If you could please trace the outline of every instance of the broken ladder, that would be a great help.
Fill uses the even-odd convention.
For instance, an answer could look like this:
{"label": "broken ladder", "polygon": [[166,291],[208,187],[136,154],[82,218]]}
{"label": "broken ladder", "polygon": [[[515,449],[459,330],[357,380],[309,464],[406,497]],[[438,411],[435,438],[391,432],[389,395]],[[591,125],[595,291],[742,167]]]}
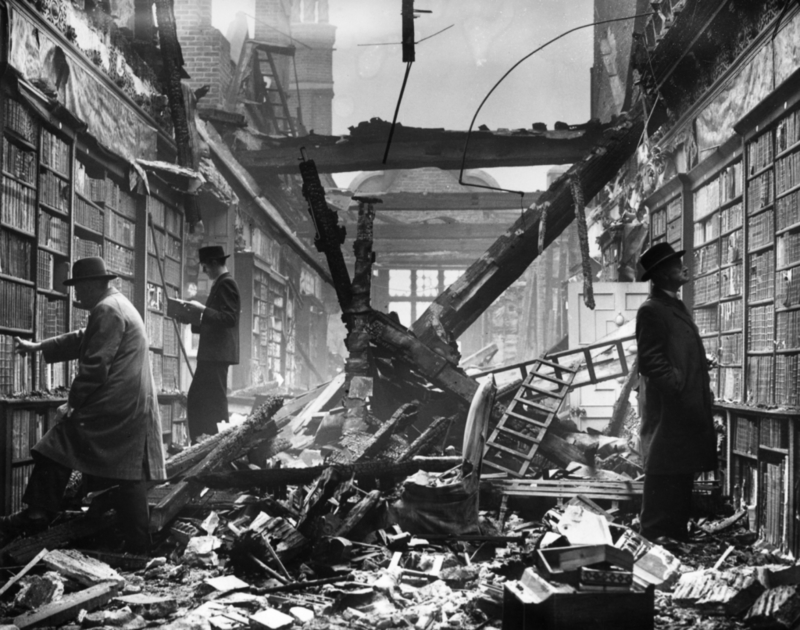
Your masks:
{"label": "broken ladder", "polygon": [[509,404],[487,441],[482,466],[501,472],[505,472],[517,477],[525,476],[545,434],[573,383],[577,370],[542,359],[537,359],[529,365],[529,370],[513,399]]}

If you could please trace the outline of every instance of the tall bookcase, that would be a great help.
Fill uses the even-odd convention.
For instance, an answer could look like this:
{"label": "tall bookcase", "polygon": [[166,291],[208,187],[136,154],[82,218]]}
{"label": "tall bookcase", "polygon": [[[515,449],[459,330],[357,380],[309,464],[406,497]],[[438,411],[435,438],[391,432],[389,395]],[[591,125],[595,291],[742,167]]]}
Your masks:
{"label": "tall bookcase", "polygon": [[264,260],[254,252],[237,252],[235,256],[236,279],[240,289],[242,306],[240,321],[240,364],[233,369],[234,388],[239,389],[275,380],[278,374],[286,379],[285,324],[287,317],[287,290],[286,279],[278,273]]}
{"label": "tall bookcase", "polygon": [[689,175],[692,191],[692,254],[690,263],[693,276],[692,285],[693,317],[699,329],[707,355],[717,358],[718,367],[710,371],[712,390],[717,397],[741,402],[743,394],[743,198],[743,172],[740,140],[735,138]]}

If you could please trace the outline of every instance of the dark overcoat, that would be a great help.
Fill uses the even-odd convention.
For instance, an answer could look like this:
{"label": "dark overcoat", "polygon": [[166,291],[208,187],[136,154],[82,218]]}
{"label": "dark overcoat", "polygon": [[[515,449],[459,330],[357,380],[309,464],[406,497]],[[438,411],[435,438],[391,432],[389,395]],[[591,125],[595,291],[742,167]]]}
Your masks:
{"label": "dark overcoat", "polygon": [[698,330],[684,304],[655,287],[650,296],[638,310],[636,328],[640,380],[639,399],[641,414],[640,436],[645,472],[652,474],[684,474],[717,469],[716,440],[712,412],[712,396],[705,352]]}
{"label": "dark overcoat", "polygon": [[73,410],[71,416],[53,426],[32,449],[63,465],[86,474],[113,479],[136,480],[145,478],[161,480],[166,478],[158,401],[148,356],[149,347],[142,318],[131,303],[114,288],[110,288],[90,312],[86,328],[46,340],[42,344],[43,357],[49,362],[78,360],[77,373],[70,387],[68,401]]}
{"label": "dark overcoat", "polygon": [[231,364],[239,364],[239,322],[241,306],[238,287],[231,274],[226,272],[219,277],[213,285],[207,299],[200,324],[192,326],[192,332],[200,334],[197,355],[197,361],[213,361]]}

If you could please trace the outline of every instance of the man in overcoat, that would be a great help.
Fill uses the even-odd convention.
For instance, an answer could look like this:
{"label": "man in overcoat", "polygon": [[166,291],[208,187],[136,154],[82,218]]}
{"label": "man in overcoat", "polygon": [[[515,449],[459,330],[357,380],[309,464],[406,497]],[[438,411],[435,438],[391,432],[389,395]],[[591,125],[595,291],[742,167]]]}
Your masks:
{"label": "man in overcoat", "polygon": [[651,296],[638,309],[636,328],[640,382],[639,387],[639,403],[641,419],[640,434],[645,474],[642,507],[640,518],[642,535],[651,540],[664,537],[685,541],[690,513],[694,477],[697,472],[717,470],[716,436],[713,422],[708,360],[697,328],[687,308],[677,295],[678,289],[689,281],[689,271],[680,261],[685,251],[675,251],[668,243],[658,243],[642,254],[640,261],[644,271],[642,280],[652,280]]}
{"label": "man in overcoat", "polygon": [[117,510],[126,550],[144,554],[149,550],[147,481],[166,479],[158,401],[148,356],[149,346],[142,318],[130,302],[108,283],[117,276],[108,272],[102,258],[92,257],[76,261],[66,285],[74,285],[76,299],[89,313],[87,327],[36,343],[16,338],[17,352],[21,354],[40,351],[47,362],[78,360],[77,373],[71,384],[67,403],[59,408],[55,424],[32,449],[34,465],[23,499],[27,508],[0,520],[0,534],[7,535],[46,527],[59,510],[72,470],[83,472],[89,490],[96,491],[115,487],[112,504]]}
{"label": "man in overcoat", "polygon": [[217,422],[229,420],[227,393],[227,378],[229,366],[239,362],[239,322],[241,306],[238,286],[226,265],[227,256],[221,246],[207,246],[199,249],[198,254],[202,269],[213,283],[205,305],[193,300],[186,304],[188,320],[192,322],[192,332],[199,334],[199,344],[197,352],[197,367],[187,395],[187,416],[190,436],[193,442],[202,434],[212,435],[217,433]]}

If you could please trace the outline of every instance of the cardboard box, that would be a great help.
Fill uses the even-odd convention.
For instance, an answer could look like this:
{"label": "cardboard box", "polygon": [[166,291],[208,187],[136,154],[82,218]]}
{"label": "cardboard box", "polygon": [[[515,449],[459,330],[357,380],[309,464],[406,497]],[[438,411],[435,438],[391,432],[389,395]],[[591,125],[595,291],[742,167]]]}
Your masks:
{"label": "cardboard box", "polygon": [[581,591],[569,585],[552,585],[528,568],[520,581],[506,582],[504,594],[503,630],[604,630],[612,628],[616,630],[654,630],[654,586],[649,586],[643,590],[637,589],[625,592],[619,591],[600,592],[594,591]]}

